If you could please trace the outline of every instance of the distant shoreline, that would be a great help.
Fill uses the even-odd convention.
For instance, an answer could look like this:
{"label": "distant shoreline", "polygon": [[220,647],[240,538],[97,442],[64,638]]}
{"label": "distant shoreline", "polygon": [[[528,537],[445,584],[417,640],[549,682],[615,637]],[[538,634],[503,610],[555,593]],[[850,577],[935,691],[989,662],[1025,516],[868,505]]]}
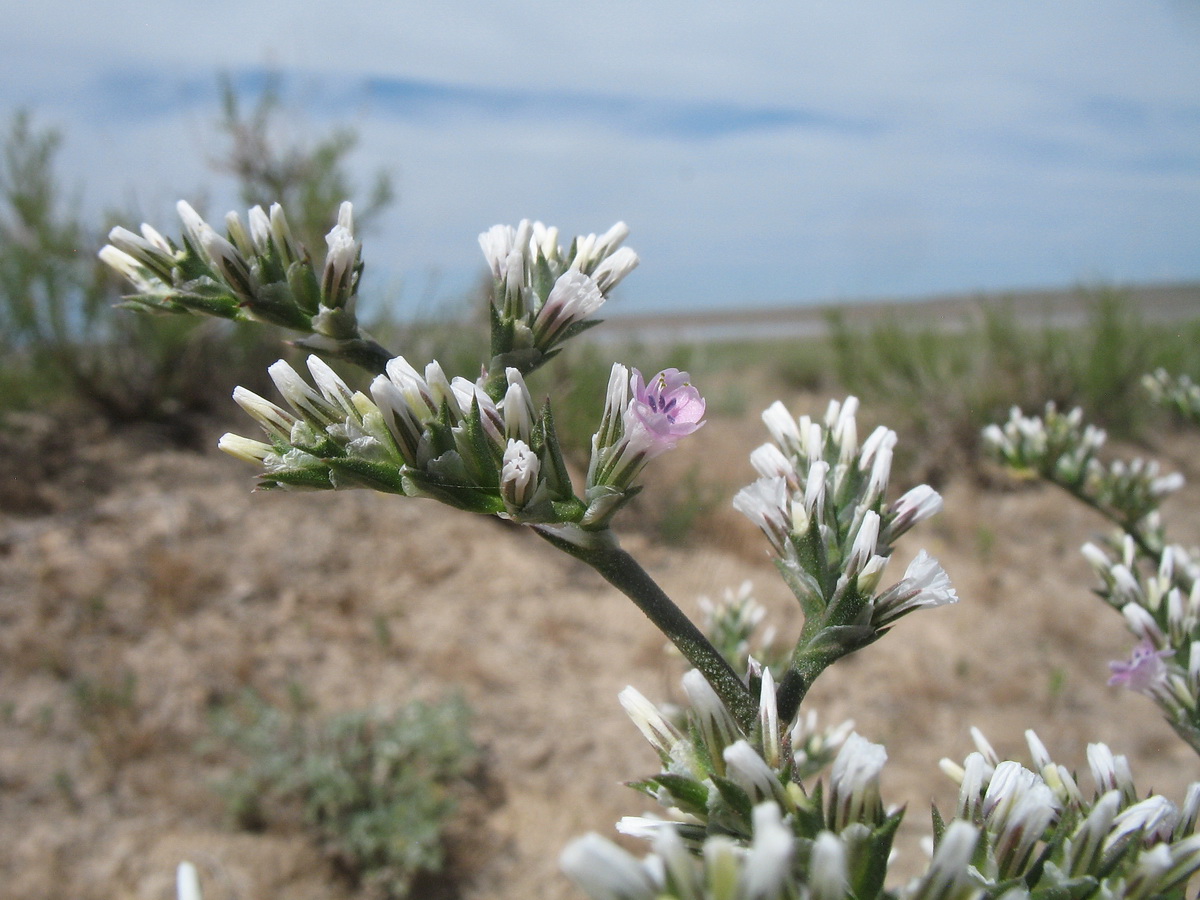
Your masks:
{"label": "distant shoreline", "polygon": [[1161,322],[1200,318],[1200,282],[1149,285],[1125,285],[944,295],[922,298],[819,304],[814,306],[797,306],[673,314],[624,315],[605,317],[603,327],[587,332],[585,336],[601,342],[660,341],[704,342],[715,340],[762,340],[818,337],[828,333],[828,317],[834,313],[860,325],[902,315],[905,323],[919,327],[958,330],[979,319],[982,308],[1005,303],[1030,324],[1069,327],[1083,323],[1088,299],[1110,288],[1128,298],[1144,320]]}

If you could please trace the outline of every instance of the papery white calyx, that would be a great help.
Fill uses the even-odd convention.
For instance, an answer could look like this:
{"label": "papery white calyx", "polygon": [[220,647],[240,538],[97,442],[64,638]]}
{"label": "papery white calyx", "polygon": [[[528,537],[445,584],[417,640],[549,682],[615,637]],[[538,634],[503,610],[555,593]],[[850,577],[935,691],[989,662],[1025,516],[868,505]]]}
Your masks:
{"label": "papery white calyx", "polygon": [[541,462],[531,448],[522,441],[510,439],[504,452],[500,481],[501,495],[509,512],[516,515],[531,501],[537,488]]}
{"label": "papery white calyx", "polygon": [[873,604],[872,625],[878,628],[883,627],[914,610],[956,603],[958,598],[948,576],[937,560],[921,550],[907,568],[903,579],[874,600]]}

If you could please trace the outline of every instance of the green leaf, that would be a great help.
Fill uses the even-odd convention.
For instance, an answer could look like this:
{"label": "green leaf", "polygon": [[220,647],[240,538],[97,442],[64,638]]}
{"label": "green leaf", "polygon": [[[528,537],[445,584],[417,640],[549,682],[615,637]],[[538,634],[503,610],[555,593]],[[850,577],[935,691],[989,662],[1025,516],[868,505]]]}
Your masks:
{"label": "green leaf", "polygon": [[[783,579],[799,603],[805,619],[806,631],[816,629],[821,623],[825,607],[825,602],[818,582],[794,562],[782,559],[776,559],[775,564]],[[792,541],[795,545],[795,535]]]}
{"label": "green leaf", "polygon": [[666,789],[670,794],[679,808],[684,811],[702,817],[707,817],[708,809],[709,789],[702,783],[682,775],[663,773],[648,780],[649,783],[655,783]]}
{"label": "green leaf", "polygon": [[275,484],[301,488],[324,490],[334,489],[334,485],[330,478],[330,471],[326,468],[298,468],[296,469],[281,469],[260,475],[264,488],[268,482]]}
{"label": "green leaf", "polygon": [[344,480],[352,485],[364,487],[387,493],[405,494],[400,467],[390,464],[376,462],[354,457],[341,457],[323,460],[333,472],[335,485],[341,487]]}
{"label": "green leaf", "polygon": [[422,472],[406,468],[401,473],[423,495],[431,497],[459,509],[482,514],[496,514],[505,510],[503,501],[497,494],[482,487],[449,480],[431,472]]}
{"label": "green leaf", "polygon": [[711,778],[721,797],[729,808],[746,828],[751,827],[753,804],[747,792],[737,784],[729,779],[713,774]]}
{"label": "green leaf", "polygon": [[178,303],[193,312],[225,319],[246,319],[237,299],[210,279],[204,278],[184,284],[180,292],[170,296],[171,301]]}
{"label": "green leaf", "polygon": [[870,596],[860,593],[855,585],[846,584],[840,595],[833,599],[827,608],[824,622],[829,626],[854,626],[858,623],[865,608],[870,601]]}

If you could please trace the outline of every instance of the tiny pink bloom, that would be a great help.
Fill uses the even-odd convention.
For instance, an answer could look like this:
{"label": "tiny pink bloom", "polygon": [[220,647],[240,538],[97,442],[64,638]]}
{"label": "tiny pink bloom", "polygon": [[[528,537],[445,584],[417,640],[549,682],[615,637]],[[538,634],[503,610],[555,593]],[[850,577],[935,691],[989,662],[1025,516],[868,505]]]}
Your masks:
{"label": "tiny pink bloom", "polygon": [[625,435],[648,459],[674,447],[680,437],[691,434],[704,424],[705,402],[699,392],[689,381],[689,374],[670,367],[657,374],[647,384],[639,370],[634,369],[631,378],[632,399],[624,414]]}
{"label": "tiny pink bloom", "polygon": [[1115,661],[1108,663],[1112,673],[1108,685],[1122,685],[1140,693],[1148,693],[1161,684],[1166,677],[1167,669],[1164,659],[1174,655],[1174,650],[1169,649],[1159,650],[1148,640],[1143,640],[1135,646],[1128,661]]}

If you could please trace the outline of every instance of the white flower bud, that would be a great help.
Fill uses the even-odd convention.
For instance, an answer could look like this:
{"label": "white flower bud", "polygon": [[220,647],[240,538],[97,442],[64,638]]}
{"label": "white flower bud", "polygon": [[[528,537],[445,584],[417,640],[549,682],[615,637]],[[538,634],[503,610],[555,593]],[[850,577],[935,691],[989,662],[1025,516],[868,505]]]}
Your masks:
{"label": "white flower bud", "polygon": [[510,513],[517,514],[530,502],[537,488],[540,469],[540,460],[530,447],[520,440],[509,440],[503,458],[500,482],[501,494]]}

